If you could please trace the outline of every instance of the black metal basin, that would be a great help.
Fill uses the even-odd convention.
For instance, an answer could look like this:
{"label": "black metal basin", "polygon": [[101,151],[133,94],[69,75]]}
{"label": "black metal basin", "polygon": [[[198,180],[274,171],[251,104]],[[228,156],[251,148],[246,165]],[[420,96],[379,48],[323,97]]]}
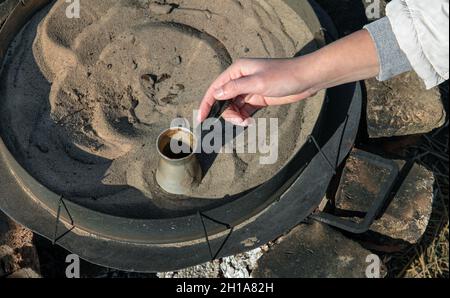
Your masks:
{"label": "black metal basin", "polygon": [[[158,272],[174,270],[253,249],[277,238],[307,218],[321,202],[337,167],[343,162],[353,146],[359,126],[362,104],[361,88],[359,84],[350,84],[328,90],[325,103],[310,139],[281,171],[266,183],[231,203],[194,215],[168,219],[148,220],[118,217],[94,211],[73,203],[50,191],[33,178],[18,162],[0,138],[0,209],[23,225],[92,263],[123,270],[143,272]],[[24,5],[20,4],[6,22],[0,34],[0,61],[3,59],[10,42],[27,20],[38,10],[51,1],[45,0],[30,0]],[[323,46],[327,40],[322,25],[317,14],[317,8],[307,1],[285,0],[306,22],[311,31],[315,33],[317,46]]]}

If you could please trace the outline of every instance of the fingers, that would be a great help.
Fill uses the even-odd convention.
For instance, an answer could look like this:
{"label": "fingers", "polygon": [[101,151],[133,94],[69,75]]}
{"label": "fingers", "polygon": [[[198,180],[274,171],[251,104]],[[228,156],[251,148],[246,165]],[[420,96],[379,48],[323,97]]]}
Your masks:
{"label": "fingers", "polygon": [[244,124],[246,119],[243,115],[239,114],[241,113],[235,109],[231,107],[230,107],[222,115],[225,120],[230,123],[237,126],[245,126]]}
{"label": "fingers", "polygon": [[217,89],[218,89],[230,81],[234,78],[238,78],[242,76],[239,67],[240,67],[238,63],[233,64],[216,79],[210,86],[201,102],[199,115],[198,118],[199,122],[203,122],[208,116],[212,108],[216,101],[215,94]]}
{"label": "fingers", "polygon": [[[204,97],[200,106],[199,122],[203,122],[208,116],[213,106],[217,100],[227,100],[232,99],[240,94],[232,96],[228,96],[233,89],[234,88],[226,85],[233,84],[232,82],[251,75],[254,72],[257,65],[257,61],[253,61],[249,59],[242,59],[237,61],[233,64],[225,71],[215,80],[207,91]],[[237,83],[238,85],[245,84],[245,80]],[[233,95],[239,92],[233,91]],[[222,88],[226,86],[225,89]]]}
{"label": "fingers", "polygon": [[222,117],[228,122],[234,125],[239,126],[246,127],[251,125],[255,122],[252,116],[259,108],[247,104],[242,105],[240,101],[236,101],[223,113]]}
{"label": "fingers", "polygon": [[214,92],[214,97],[219,100],[228,100],[236,98],[240,95],[249,94],[258,94],[262,93],[264,84],[260,78],[256,75],[251,75],[253,76],[244,77],[229,81]]}
{"label": "fingers", "polygon": [[210,111],[216,100],[231,100],[236,98],[241,95],[250,94],[256,94],[261,92],[263,85],[260,80],[257,76],[250,76],[228,81],[222,86],[217,89],[208,90],[207,94],[200,107],[200,114],[199,121],[201,122],[205,120],[208,116]]}
{"label": "fingers", "polygon": [[213,92],[215,91],[208,91],[205,96],[205,97],[202,101],[199,110],[198,118],[197,120],[201,123],[208,117],[211,110],[216,100],[213,95]]}
{"label": "fingers", "polygon": [[[265,60],[248,59],[238,61],[232,65],[216,79],[207,91],[201,103],[198,117],[198,121],[202,122],[208,117],[213,106],[219,100],[233,100],[233,108],[229,108],[224,115],[227,120],[238,125],[244,125],[249,123],[245,123],[256,110],[256,109],[268,106],[290,104],[305,99],[314,95],[312,91],[305,91],[297,95],[283,96],[300,89],[298,86],[293,86],[293,81],[287,82],[279,78],[284,78],[287,74],[280,70],[277,72],[273,70],[274,66]],[[275,69],[280,68],[276,60]],[[285,82],[289,86],[281,88]]]}
{"label": "fingers", "polygon": [[199,111],[198,120],[200,123],[204,121],[209,115],[210,112],[216,101],[215,97],[214,96],[215,89],[213,84],[206,93],[200,105]]}

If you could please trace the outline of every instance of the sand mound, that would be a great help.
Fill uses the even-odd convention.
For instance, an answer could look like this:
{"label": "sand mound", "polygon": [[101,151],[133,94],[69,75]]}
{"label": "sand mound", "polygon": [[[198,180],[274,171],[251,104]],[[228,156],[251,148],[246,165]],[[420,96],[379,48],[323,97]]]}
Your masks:
{"label": "sand mound", "polygon": [[281,0],[216,1],[198,0],[166,2],[117,0],[91,0],[82,2],[81,19],[68,19],[65,14],[67,4],[62,0],[37,15],[16,40],[2,74],[0,117],[3,136],[11,150],[22,164],[33,176],[50,189],[86,206],[113,214],[152,217],[172,216],[181,212],[220,203],[217,199],[234,197],[265,182],[277,172],[303,143],[313,124],[305,120],[316,118],[320,100],[269,109],[259,112],[258,117],[280,117],[280,157],[276,164],[268,166],[259,165],[259,154],[218,154],[198,189],[193,189],[192,198],[181,202],[170,195],[163,193],[155,183],[154,176],[158,159],[155,147],[156,136],[169,125],[174,118],[183,117],[191,121],[192,115],[209,84],[235,59],[243,57],[285,57],[295,55],[313,39],[302,20]]}

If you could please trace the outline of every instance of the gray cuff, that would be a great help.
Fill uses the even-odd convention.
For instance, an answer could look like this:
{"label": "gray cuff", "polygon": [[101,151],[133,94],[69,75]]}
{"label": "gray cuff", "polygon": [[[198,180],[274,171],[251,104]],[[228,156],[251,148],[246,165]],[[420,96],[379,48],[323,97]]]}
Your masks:
{"label": "gray cuff", "polygon": [[385,17],[364,27],[371,34],[376,46],[380,63],[380,75],[376,78],[380,81],[385,81],[398,75],[412,70],[412,67],[405,53],[401,49],[394,33],[390,22],[388,18]]}

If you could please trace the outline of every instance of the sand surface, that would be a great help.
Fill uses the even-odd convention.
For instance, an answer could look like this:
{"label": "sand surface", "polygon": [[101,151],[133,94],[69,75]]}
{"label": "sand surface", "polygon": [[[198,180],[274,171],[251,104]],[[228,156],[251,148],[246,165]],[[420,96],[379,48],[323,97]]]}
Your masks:
{"label": "sand surface", "polygon": [[202,166],[208,169],[200,186],[192,190],[191,198],[181,199],[163,192],[154,181],[158,158],[155,146],[156,138],[176,117],[184,117],[192,122],[192,116],[209,84],[235,59],[243,57],[290,57],[309,46],[313,37],[297,14],[280,0],[236,0],[216,1],[206,0],[172,1],[168,4],[152,1],[98,0],[82,1],[81,19],[67,19],[65,15],[66,2],[62,0],[36,15],[14,42],[2,71],[0,91],[1,136],[22,165],[39,181],[51,190],[87,207],[115,215],[149,218],[161,218],[194,212],[197,208],[206,209],[232,199],[265,182],[281,169],[301,146],[312,129],[324,95],[320,93],[315,99],[289,106],[275,107],[258,112],[257,118],[279,117],[280,135],[280,149],[278,162],[272,165],[260,165],[260,154],[220,154],[216,156],[201,156]]}

